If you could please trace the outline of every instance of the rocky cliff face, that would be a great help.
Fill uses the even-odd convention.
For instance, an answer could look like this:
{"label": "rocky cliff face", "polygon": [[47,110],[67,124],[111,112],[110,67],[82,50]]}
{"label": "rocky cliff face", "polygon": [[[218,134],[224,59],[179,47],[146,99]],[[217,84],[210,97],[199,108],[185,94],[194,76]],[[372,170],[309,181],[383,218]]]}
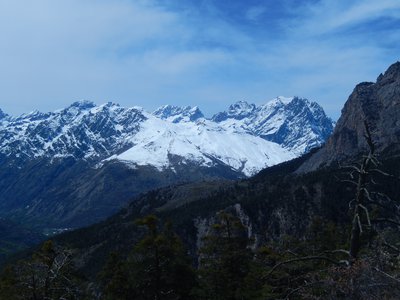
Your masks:
{"label": "rocky cliff face", "polygon": [[390,66],[386,72],[378,77],[376,83],[368,82],[361,83],[357,85],[345,104],[332,136],[328,140],[325,146],[309,159],[299,170],[301,172],[311,171],[325,165],[329,165],[336,161],[345,161],[353,158],[366,150],[367,146],[364,136],[365,132],[364,120],[368,123],[378,152],[391,151],[400,151],[400,62],[397,62]]}

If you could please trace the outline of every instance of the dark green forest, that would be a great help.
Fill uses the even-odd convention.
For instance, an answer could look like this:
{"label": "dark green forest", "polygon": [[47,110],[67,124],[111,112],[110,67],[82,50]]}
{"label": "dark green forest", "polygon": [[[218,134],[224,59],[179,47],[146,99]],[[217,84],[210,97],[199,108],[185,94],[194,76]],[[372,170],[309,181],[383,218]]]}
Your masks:
{"label": "dark green forest", "polygon": [[[22,259],[15,259],[3,269],[0,284],[0,299],[230,299],[396,299],[400,297],[399,262],[400,246],[399,179],[400,161],[397,156],[382,154],[379,158],[371,151],[352,164],[341,166],[337,165],[304,174],[292,173],[307,157],[300,158],[263,171],[251,179],[228,182],[199,183],[166,188],[146,193],[117,215],[101,223],[55,237]],[[201,195],[200,190],[208,190]],[[202,227],[202,235],[197,234]]]}

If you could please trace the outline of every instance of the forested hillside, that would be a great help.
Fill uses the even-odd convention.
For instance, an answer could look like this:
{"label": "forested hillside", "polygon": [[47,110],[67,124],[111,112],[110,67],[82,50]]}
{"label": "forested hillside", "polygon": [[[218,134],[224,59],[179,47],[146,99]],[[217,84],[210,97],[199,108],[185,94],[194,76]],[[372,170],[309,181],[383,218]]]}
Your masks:
{"label": "forested hillside", "polygon": [[[0,288],[3,297],[63,297],[70,299],[316,299],[396,299],[400,297],[400,236],[398,230],[400,223],[400,154],[397,142],[400,138],[400,132],[392,112],[398,112],[400,100],[400,63],[395,63],[376,83],[358,85],[348,101],[335,131],[325,146],[301,157],[264,170],[251,178],[234,181],[204,181],[166,187],[151,191],[133,199],[129,206],[107,220],[88,227],[62,234],[45,243],[28,258],[10,265],[3,273]],[[380,107],[381,103],[387,104],[370,119],[371,107]],[[390,101],[386,102],[382,95],[390,95]],[[386,116],[393,116],[392,120],[380,120]],[[344,154],[339,147],[350,150]]]}

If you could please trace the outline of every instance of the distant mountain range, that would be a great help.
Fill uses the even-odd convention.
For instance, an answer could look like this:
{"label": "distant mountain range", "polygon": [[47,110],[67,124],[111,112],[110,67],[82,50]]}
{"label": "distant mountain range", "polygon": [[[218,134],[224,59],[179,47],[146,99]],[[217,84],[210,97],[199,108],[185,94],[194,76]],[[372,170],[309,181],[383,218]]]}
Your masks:
{"label": "distant mountain range", "polygon": [[138,165],[150,165],[160,169],[173,167],[173,160],[178,159],[182,163],[189,161],[202,166],[211,167],[220,164],[228,166],[234,170],[247,176],[254,174],[263,168],[291,159],[321,145],[332,132],[333,124],[318,104],[305,99],[279,97],[260,107],[241,101],[230,106],[228,110],[217,114],[210,119],[206,119],[197,107],[179,107],[168,105],[161,107],[151,114],[138,107],[124,108],[112,103],[97,106],[93,103],[86,101],[76,102],[64,109],[48,113],[43,113],[36,111],[17,117],[11,117],[0,112],[0,153],[9,158],[14,158],[17,164],[36,158],[46,157],[51,159],[70,157],[99,162],[105,160],[116,159]]}
{"label": "distant mountain range", "polygon": [[50,229],[78,227],[94,223],[116,212],[134,196],[152,189],[182,182],[216,179],[236,179],[253,175],[262,169],[297,157],[322,144],[333,130],[333,123],[317,103],[296,97],[289,98],[279,97],[260,106],[241,101],[230,106],[227,110],[206,119],[198,107],[180,107],[165,105],[150,113],[139,107],[125,108],[113,103],[108,103],[98,106],[88,101],[76,102],[64,109],[46,113],[36,111],[16,117],[0,112],[0,216]]}

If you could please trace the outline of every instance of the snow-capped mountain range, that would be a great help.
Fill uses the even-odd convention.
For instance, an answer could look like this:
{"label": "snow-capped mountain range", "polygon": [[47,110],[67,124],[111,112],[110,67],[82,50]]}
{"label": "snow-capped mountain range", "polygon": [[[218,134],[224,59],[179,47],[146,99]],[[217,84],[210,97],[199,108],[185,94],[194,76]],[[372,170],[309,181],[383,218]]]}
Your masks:
{"label": "snow-capped mountain range", "polygon": [[259,106],[242,101],[236,103],[230,106],[228,111],[217,114],[211,119],[225,128],[241,129],[251,134],[276,143],[298,156],[307,152],[313,148],[320,146],[330,135],[333,129],[334,124],[331,119],[327,117],[320,105],[315,102],[310,102],[309,100],[296,97],[278,97],[263,105]]}
{"label": "snow-capped mountain range", "polygon": [[323,110],[317,103],[296,97],[288,98],[278,97],[263,105],[259,106],[242,101],[232,104],[227,111],[219,113],[209,119],[205,118],[198,107],[178,107],[169,105],[163,106],[150,114],[140,107],[124,108],[112,102],[98,106],[91,102],[85,101],[76,102],[64,109],[46,113],[36,111],[16,117],[8,116],[0,110],[0,153],[17,161],[44,157],[53,158],[72,157],[92,161],[98,168],[106,161],[115,159],[131,165],[150,165],[159,169],[174,168],[174,163],[184,164],[188,162],[207,167],[223,164],[248,176],[264,168],[296,157],[323,143],[333,130],[333,122],[325,114]]}

